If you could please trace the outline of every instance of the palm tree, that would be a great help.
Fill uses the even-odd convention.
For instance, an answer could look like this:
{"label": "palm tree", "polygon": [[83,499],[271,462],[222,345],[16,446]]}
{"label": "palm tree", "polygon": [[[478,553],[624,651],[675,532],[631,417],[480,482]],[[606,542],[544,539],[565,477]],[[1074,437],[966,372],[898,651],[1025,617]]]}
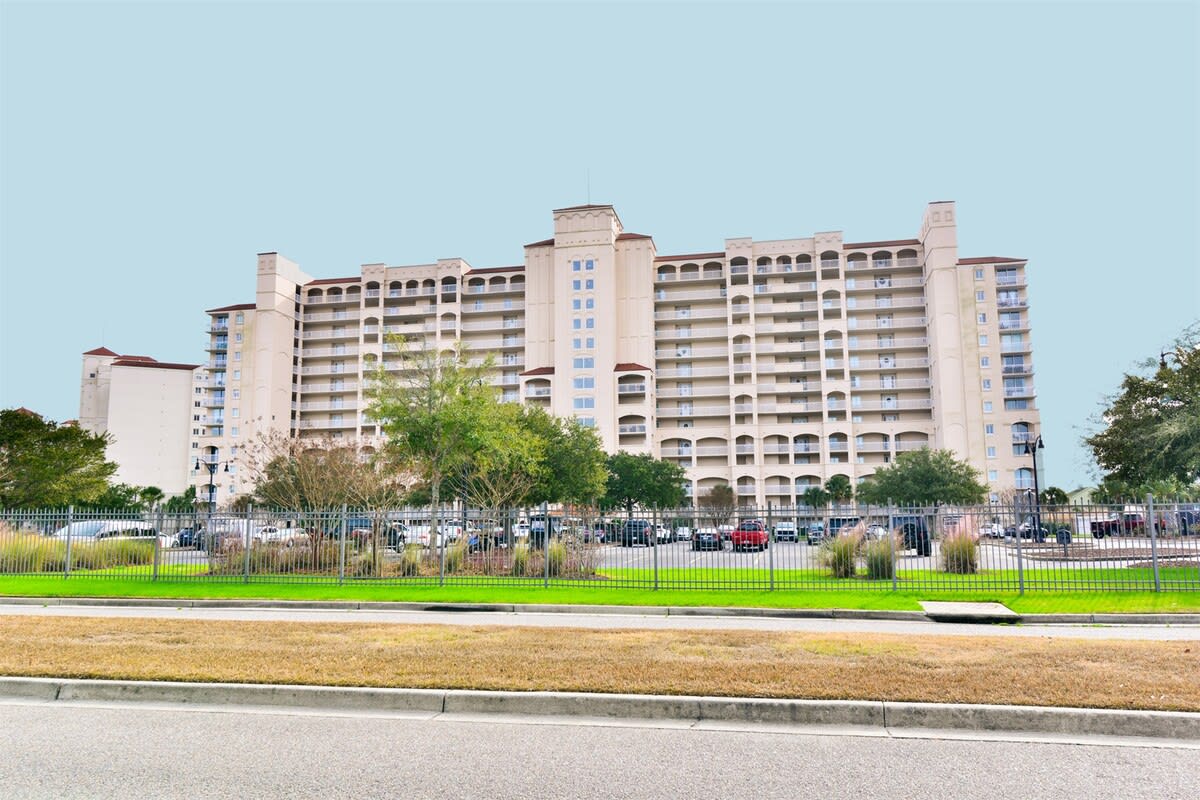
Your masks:
{"label": "palm tree", "polygon": [[854,494],[854,490],[850,480],[846,475],[835,475],[828,479],[825,485],[825,489],[832,500],[839,503],[851,500]]}
{"label": "palm tree", "polygon": [[140,501],[150,510],[154,510],[157,506],[165,498],[165,493],[159,488],[155,486],[147,486],[140,489],[139,494]]}
{"label": "palm tree", "polygon": [[814,485],[807,488],[800,497],[804,504],[814,509],[825,506],[831,500],[831,494],[819,486]]}

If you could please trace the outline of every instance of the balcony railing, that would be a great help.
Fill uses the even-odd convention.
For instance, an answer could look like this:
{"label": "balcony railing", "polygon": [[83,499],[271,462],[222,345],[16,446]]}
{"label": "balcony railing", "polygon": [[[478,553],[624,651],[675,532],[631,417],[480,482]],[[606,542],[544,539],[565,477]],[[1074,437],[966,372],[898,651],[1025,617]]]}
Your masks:
{"label": "balcony railing", "polygon": [[645,394],[646,390],[646,383],[639,383],[635,384],[618,384],[618,394],[634,395],[635,394]]}
{"label": "balcony railing", "polygon": [[638,424],[620,424],[618,427],[618,433],[623,435],[632,434],[646,434],[647,427],[643,422]]}

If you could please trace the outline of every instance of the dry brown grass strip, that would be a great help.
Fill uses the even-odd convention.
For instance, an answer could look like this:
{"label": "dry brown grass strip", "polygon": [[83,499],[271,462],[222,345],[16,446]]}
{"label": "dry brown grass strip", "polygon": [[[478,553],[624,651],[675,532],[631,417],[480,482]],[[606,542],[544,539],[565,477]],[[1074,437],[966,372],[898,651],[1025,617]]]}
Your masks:
{"label": "dry brown grass strip", "polygon": [[0,617],[0,674],[91,678],[480,689],[537,690],[1051,705],[1200,711],[1200,646],[1191,642],[1094,641],[1057,639],[691,631],[553,629],[515,627],[207,621],[40,617]]}

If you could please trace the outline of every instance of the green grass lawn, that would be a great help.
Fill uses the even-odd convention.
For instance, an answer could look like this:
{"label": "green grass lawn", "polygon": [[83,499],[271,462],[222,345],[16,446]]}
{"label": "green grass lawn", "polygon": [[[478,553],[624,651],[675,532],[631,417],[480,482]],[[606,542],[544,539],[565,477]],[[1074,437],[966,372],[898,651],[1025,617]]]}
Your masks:
{"label": "green grass lawn", "polygon": [[491,603],[749,607],[920,610],[921,599],[998,601],[1021,613],[1200,612],[1200,592],[1099,591],[1082,593],[1039,592],[1020,596],[1015,591],[957,590],[951,594],[937,591],[836,588],[770,591],[689,589],[664,591],[648,589],[588,586],[448,586],[444,587],[415,585],[266,583],[122,580],[116,577],[0,577],[0,596],[93,597],[220,598]]}

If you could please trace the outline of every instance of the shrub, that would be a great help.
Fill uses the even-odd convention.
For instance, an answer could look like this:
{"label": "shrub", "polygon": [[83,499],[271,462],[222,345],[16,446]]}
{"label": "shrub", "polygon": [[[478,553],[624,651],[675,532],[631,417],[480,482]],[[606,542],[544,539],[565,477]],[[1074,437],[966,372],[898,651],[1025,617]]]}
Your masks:
{"label": "shrub", "polygon": [[399,575],[406,577],[414,577],[421,574],[423,548],[419,545],[413,544],[405,547],[399,563]]}
{"label": "shrub", "polygon": [[55,572],[63,572],[65,557],[65,541],[57,540],[35,534],[21,534],[7,532],[0,533],[0,573]]}
{"label": "shrub", "polygon": [[895,575],[895,544],[892,535],[883,539],[869,542],[865,548],[865,559],[867,571],[867,577],[872,580],[891,580]]}
{"label": "shrub", "polygon": [[528,545],[524,544],[517,544],[512,550],[512,575],[520,577],[530,574],[530,550]]}
{"label": "shrub", "polygon": [[[325,541],[316,546],[301,546],[287,547],[270,544],[255,543],[249,548],[248,571],[250,575],[291,574],[328,574],[336,576],[339,562],[339,547],[336,541]],[[212,559],[210,569],[211,574],[231,576],[243,574],[247,569],[246,551],[240,542],[231,541],[220,554]],[[363,568],[358,559],[347,558],[346,575],[358,574],[358,570]],[[369,559],[363,558],[367,563],[364,569],[370,570]]]}
{"label": "shrub", "polygon": [[466,559],[467,551],[467,542],[463,539],[445,548],[445,571],[447,574],[458,572],[462,567]]}
{"label": "shrub", "polygon": [[940,558],[943,571],[952,574],[975,574],[978,570],[978,534],[968,527],[961,527],[943,536],[940,551]]}
{"label": "shrub", "polygon": [[549,559],[548,568],[549,575],[553,577],[562,575],[564,566],[567,559],[567,546],[561,541],[550,542],[547,552],[547,558]]}
{"label": "shrub", "polygon": [[835,578],[849,578],[855,576],[856,568],[857,552],[865,534],[865,524],[861,522],[851,528],[841,530],[837,536],[827,541],[821,548],[821,560]]}

